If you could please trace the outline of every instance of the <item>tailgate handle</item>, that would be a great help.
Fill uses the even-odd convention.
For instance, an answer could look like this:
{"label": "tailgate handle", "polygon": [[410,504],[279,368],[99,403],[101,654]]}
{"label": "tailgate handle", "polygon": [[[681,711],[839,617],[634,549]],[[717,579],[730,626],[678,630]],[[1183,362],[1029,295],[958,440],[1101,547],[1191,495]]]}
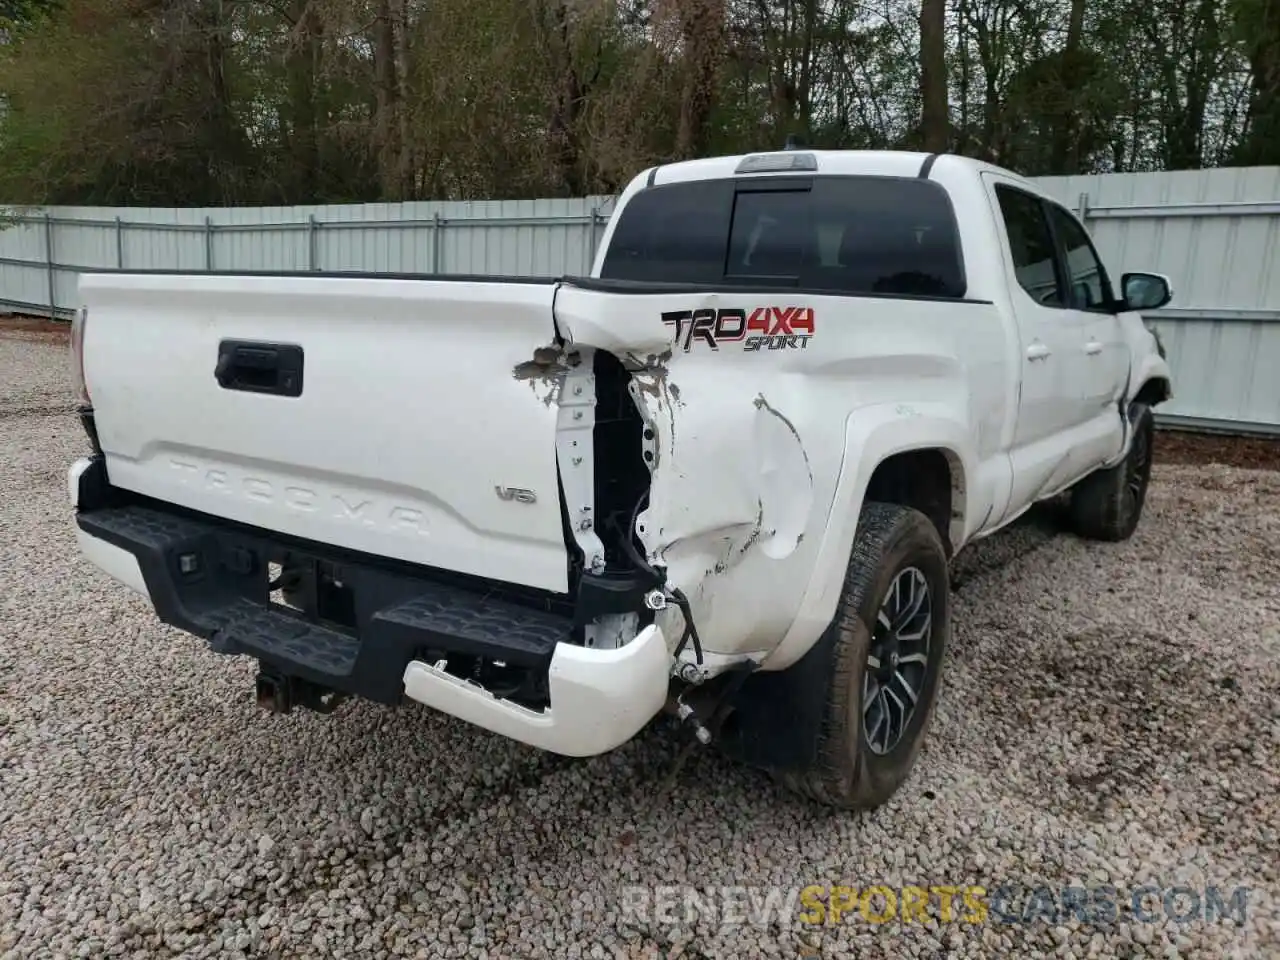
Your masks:
{"label": "tailgate handle", "polygon": [[300,345],[234,340],[224,340],[219,343],[218,356],[214,374],[219,385],[225,389],[294,397],[301,396],[303,382],[303,351]]}

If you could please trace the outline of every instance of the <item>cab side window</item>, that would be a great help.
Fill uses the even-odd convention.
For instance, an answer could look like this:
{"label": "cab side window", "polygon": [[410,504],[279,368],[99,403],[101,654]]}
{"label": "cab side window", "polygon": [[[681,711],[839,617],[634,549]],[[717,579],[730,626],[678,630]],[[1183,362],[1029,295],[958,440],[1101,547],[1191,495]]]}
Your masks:
{"label": "cab side window", "polygon": [[1062,288],[1056,248],[1043,203],[1036,197],[1023,191],[1002,185],[996,185],[996,192],[1009,241],[1016,278],[1020,286],[1039,304],[1046,307],[1061,308],[1066,307],[1067,299]]}
{"label": "cab side window", "polygon": [[1112,301],[1112,293],[1108,278],[1085,230],[1066,210],[1055,204],[1049,204],[1051,220],[1062,250],[1065,254],[1071,306],[1075,309],[1108,312]]}

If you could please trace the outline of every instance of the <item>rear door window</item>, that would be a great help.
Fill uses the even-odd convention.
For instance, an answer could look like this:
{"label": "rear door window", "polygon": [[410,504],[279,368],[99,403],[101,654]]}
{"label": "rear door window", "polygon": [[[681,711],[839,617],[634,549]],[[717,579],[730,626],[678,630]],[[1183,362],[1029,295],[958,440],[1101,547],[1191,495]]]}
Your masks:
{"label": "rear door window", "polygon": [[997,184],[996,191],[1009,244],[1017,283],[1039,304],[1046,307],[1062,308],[1065,304],[1060,275],[1061,267],[1043,204],[1038,198],[1024,191]]}
{"label": "rear door window", "polygon": [[928,180],[873,177],[790,178],[703,181],[650,188],[636,195],[623,210],[601,272],[604,278],[682,282],[716,285],[742,284],[784,286],[841,293],[962,298],[966,288],[956,222],[949,198],[941,186]]}

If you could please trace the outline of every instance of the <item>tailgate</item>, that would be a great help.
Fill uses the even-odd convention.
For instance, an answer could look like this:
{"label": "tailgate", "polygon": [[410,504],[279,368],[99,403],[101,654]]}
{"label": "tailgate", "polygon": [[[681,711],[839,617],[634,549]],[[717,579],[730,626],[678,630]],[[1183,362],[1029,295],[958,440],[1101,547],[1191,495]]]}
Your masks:
{"label": "tailgate", "polygon": [[[558,489],[556,454],[557,409],[541,380],[512,375],[553,339],[553,284],[358,277],[98,274],[81,277],[81,299],[88,309],[84,348],[86,380],[112,485],[220,517],[308,540],[557,592],[568,589],[567,557]],[[222,350],[223,383],[214,375]]]}

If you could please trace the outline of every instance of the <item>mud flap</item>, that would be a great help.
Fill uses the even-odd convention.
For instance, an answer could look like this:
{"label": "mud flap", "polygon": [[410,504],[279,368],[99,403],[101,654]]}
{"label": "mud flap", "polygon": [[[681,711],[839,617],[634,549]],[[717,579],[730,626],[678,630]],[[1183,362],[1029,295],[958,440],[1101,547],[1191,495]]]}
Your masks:
{"label": "mud flap", "polygon": [[818,760],[817,749],[828,697],[817,695],[831,681],[838,626],[833,622],[803,657],[785,670],[757,672],[749,676],[732,699],[733,710],[721,731],[720,747],[727,756],[744,764],[782,771],[809,767]]}

